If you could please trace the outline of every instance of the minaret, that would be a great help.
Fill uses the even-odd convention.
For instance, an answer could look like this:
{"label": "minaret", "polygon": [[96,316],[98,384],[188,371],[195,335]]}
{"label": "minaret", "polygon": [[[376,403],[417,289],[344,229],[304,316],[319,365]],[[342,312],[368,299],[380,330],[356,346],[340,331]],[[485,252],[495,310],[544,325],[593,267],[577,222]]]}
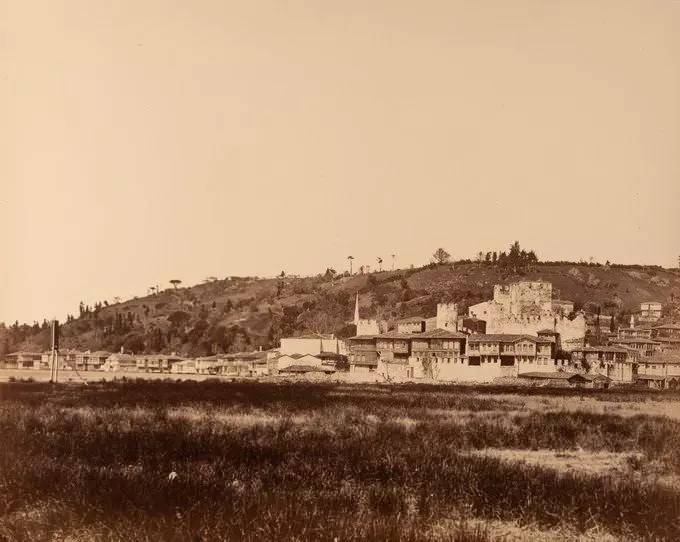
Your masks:
{"label": "minaret", "polygon": [[631,315],[630,322],[630,329],[633,329],[634,327],[634,315]]}
{"label": "minaret", "polygon": [[355,326],[358,326],[360,318],[359,315],[359,295],[357,292],[356,297],[355,307],[354,322]]}

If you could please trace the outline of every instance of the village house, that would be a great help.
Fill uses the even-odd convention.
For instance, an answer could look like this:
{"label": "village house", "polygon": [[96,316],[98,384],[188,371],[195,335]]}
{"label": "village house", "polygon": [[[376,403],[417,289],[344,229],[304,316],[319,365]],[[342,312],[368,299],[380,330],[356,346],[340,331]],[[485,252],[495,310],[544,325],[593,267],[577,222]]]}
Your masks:
{"label": "village house", "polygon": [[97,351],[93,352],[87,351],[78,354],[75,359],[75,369],[79,371],[101,370],[102,367],[111,353],[106,351]]}
{"label": "village house", "polygon": [[536,385],[543,385],[563,387],[608,388],[611,381],[608,377],[598,374],[571,373],[567,372],[554,371],[552,372],[533,372],[523,373],[519,375],[520,378],[531,382]]}
{"label": "village house", "polygon": [[640,352],[620,346],[592,346],[574,350],[571,354],[570,364],[564,368],[565,371],[598,374],[605,376],[616,382],[625,383],[633,382],[637,373],[637,360]]}
{"label": "village house", "polygon": [[670,388],[676,388],[680,387],[680,354],[677,352],[665,352],[648,358],[640,359],[637,365],[637,372],[635,380],[649,387]]}
{"label": "village house", "polygon": [[220,363],[216,373],[223,376],[240,377],[264,376],[270,374],[271,366],[271,360],[267,351],[255,351],[251,352],[244,352],[219,355]]}
{"label": "village house", "polygon": [[137,370],[143,372],[166,373],[170,373],[173,364],[184,359],[174,354],[170,355],[160,354],[149,354],[151,355],[137,356]]}
{"label": "village house", "polygon": [[221,357],[217,355],[211,356],[204,356],[195,358],[195,367],[196,373],[201,374],[217,374],[219,368],[222,363]]}
{"label": "village house", "polygon": [[8,354],[5,357],[4,364],[4,368],[19,369],[41,369],[42,353],[21,351]]}
{"label": "village house", "polygon": [[408,317],[397,320],[396,325],[396,329],[398,333],[420,333],[425,331],[426,327],[426,319],[421,317]]}
{"label": "village house", "polygon": [[651,325],[642,325],[636,326],[634,316],[631,316],[630,323],[629,327],[620,327],[617,332],[618,337],[623,338],[639,338],[652,339],[652,329]]}
{"label": "village house", "polygon": [[524,372],[537,371],[554,366],[554,361],[552,357],[553,341],[547,338],[522,334],[487,334],[483,335],[471,335],[468,339],[468,365],[472,367],[477,366],[481,368],[487,380],[499,377],[514,377]]}
{"label": "village house", "polygon": [[197,374],[196,365],[196,359],[183,359],[185,360],[178,361],[172,364],[171,369],[171,373],[176,374]]}
{"label": "village house", "polygon": [[104,371],[137,371],[137,361],[134,355],[121,352],[112,354],[107,358],[101,369]]}
{"label": "village house", "polygon": [[[75,354],[72,352],[69,353],[60,351],[56,355],[56,361],[58,364],[59,370],[71,370],[72,366],[68,363],[67,359],[73,361]],[[52,368],[53,355],[51,351],[42,352],[40,365],[34,368],[39,368],[44,370]]]}
{"label": "village house", "polygon": [[335,352],[340,354],[344,354],[344,345],[342,341],[336,338],[331,334],[307,334],[302,336],[281,338],[279,352],[282,354],[307,354],[316,355],[322,352]]}
{"label": "village house", "polygon": [[646,338],[636,337],[613,337],[608,340],[611,345],[616,345],[632,349],[638,351],[641,357],[647,357],[652,356],[656,353],[661,351],[661,343]]}
{"label": "village house", "polygon": [[352,372],[374,372],[386,379],[409,379],[428,378],[444,381],[491,381],[495,378],[507,376],[514,377],[523,369],[552,366],[551,351],[553,343],[550,339],[527,335],[467,335],[453,331],[439,329],[420,333],[406,333],[392,332],[369,336],[359,336],[348,339],[350,353],[349,361]]}
{"label": "village house", "polygon": [[651,331],[651,338],[655,341],[663,345],[664,349],[677,351],[680,350],[680,324],[669,323],[654,326]]}
{"label": "village house", "polygon": [[654,322],[658,321],[662,315],[662,303],[657,301],[647,301],[641,303],[639,311],[637,313],[640,321]]}
{"label": "village house", "polygon": [[321,368],[324,364],[321,358],[308,354],[283,354],[271,360],[271,366],[273,370],[273,374],[278,374],[282,372],[286,372],[288,368],[293,366]]}
{"label": "village house", "polygon": [[377,335],[358,335],[358,336],[347,339],[348,349],[349,349],[348,360],[351,373],[371,373],[376,372],[378,365],[378,354],[376,341]]}

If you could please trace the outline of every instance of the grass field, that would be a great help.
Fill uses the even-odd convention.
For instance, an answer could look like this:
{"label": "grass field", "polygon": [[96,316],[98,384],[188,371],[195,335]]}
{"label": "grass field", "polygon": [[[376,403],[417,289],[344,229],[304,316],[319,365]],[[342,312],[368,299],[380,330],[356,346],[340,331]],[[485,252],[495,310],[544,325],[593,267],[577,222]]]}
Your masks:
{"label": "grass field", "polygon": [[0,383],[0,540],[396,540],[583,539],[680,540],[680,395],[673,393],[410,385],[406,386],[130,381],[52,387],[43,383]]}

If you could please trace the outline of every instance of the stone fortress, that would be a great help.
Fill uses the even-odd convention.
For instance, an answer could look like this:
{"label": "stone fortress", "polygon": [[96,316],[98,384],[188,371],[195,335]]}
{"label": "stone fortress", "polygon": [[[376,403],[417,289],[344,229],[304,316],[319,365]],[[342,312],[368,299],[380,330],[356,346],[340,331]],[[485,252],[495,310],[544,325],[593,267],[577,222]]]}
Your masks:
{"label": "stone fortress", "polygon": [[542,330],[557,331],[560,335],[563,349],[569,351],[582,346],[586,330],[586,321],[584,315],[579,313],[572,320],[565,316],[562,307],[565,302],[553,300],[551,283],[540,281],[524,281],[506,285],[495,285],[493,299],[469,307],[468,311],[470,316],[486,321],[486,332],[493,334],[529,334],[533,335]]}
{"label": "stone fortress", "polygon": [[[584,314],[578,313],[571,319],[565,315],[564,306],[572,304],[566,301],[553,299],[553,291],[551,282],[537,281],[524,281],[505,285],[495,285],[493,299],[469,307],[468,316],[485,322],[485,332],[489,334],[521,334],[536,335],[540,331],[559,332],[562,350],[570,351],[583,346],[586,329],[586,322]],[[428,318],[412,317],[396,322],[396,331],[403,332],[429,331],[436,329],[451,331],[459,331],[463,329],[461,322],[464,317],[460,313],[456,303],[438,303],[436,316]],[[357,297],[354,322],[357,327],[356,335],[360,336],[377,335],[387,332],[390,328],[388,322],[371,319],[359,319],[358,295]]]}

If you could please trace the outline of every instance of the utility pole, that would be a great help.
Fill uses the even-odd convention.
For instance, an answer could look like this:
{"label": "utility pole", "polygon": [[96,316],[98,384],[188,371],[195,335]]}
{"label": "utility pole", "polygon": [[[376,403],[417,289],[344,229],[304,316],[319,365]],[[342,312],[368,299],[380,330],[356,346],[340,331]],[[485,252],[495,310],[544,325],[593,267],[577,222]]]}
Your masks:
{"label": "utility pole", "polygon": [[57,319],[52,320],[51,335],[51,342],[52,346],[51,353],[51,375],[50,382],[54,383],[58,383],[58,361],[59,339],[59,323]]}

